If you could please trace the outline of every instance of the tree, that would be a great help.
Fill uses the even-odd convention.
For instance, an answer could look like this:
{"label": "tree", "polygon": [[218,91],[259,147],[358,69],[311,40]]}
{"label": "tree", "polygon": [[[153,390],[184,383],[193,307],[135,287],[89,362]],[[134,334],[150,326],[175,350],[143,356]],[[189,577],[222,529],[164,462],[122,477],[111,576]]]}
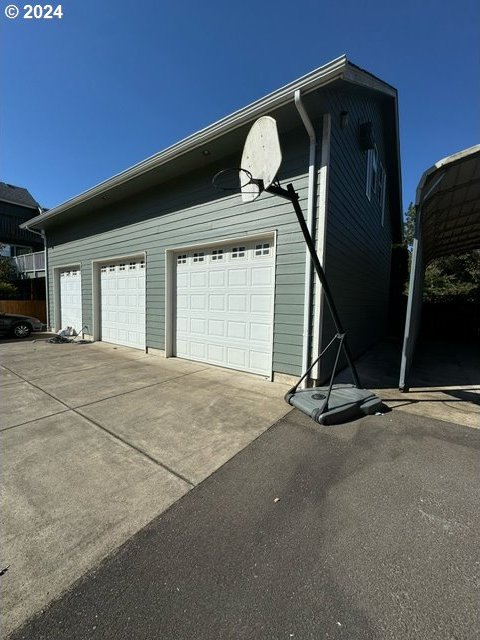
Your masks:
{"label": "tree", "polygon": [[17,287],[13,283],[17,276],[16,271],[14,267],[10,258],[2,257],[0,259],[0,296],[9,296],[14,295],[17,291]]}
{"label": "tree", "polygon": [[427,267],[425,275],[424,292],[424,300],[428,302],[461,302],[480,303],[480,251],[476,250],[462,255],[452,255],[438,258],[432,261]]}
{"label": "tree", "polygon": [[[427,302],[465,302],[480,303],[480,250],[475,250],[461,255],[451,255],[438,258],[429,263],[426,269],[425,276],[423,300]],[[411,252],[412,248],[415,228],[416,208],[411,202],[405,215],[404,235],[405,243]]]}
{"label": "tree", "polygon": [[404,239],[405,243],[410,251],[412,250],[414,235],[415,231],[416,217],[416,207],[411,201],[405,214],[404,235]]}

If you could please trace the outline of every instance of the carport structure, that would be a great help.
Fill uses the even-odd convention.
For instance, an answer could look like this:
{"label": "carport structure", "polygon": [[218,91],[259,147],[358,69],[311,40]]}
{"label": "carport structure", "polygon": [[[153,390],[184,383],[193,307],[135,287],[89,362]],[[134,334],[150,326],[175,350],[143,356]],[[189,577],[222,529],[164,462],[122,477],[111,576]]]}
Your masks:
{"label": "carport structure", "polygon": [[416,343],[420,327],[424,279],[426,267],[433,259],[454,254],[462,254],[480,247],[480,145],[476,145],[441,160],[424,172],[417,188],[416,197],[416,226],[414,239],[404,339],[402,353],[399,385],[400,391],[409,391],[409,374],[414,355]]}

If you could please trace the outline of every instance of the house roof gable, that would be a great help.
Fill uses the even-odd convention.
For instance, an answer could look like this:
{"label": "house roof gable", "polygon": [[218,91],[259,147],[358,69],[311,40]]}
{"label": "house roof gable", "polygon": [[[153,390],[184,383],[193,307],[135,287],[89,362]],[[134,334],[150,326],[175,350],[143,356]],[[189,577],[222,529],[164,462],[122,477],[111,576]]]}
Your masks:
{"label": "house roof gable", "polygon": [[4,182],[0,182],[0,201],[1,201],[20,206],[38,210],[39,205],[26,188],[21,187],[9,184]]}
{"label": "house roof gable", "polygon": [[[42,228],[52,220],[91,200],[100,198],[115,188],[122,187],[139,177],[164,165],[195,149],[213,141],[228,133],[253,121],[260,116],[293,101],[295,91],[300,90],[305,95],[337,80],[343,80],[381,93],[393,99],[394,103],[394,123],[398,130],[398,118],[396,102],[397,92],[393,87],[352,63],[344,55],[294,81],[224,118],[176,143],[162,151],[140,162],[42,214],[28,223],[28,227]],[[397,132],[397,152],[399,146]],[[400,170],[397,178],[400,183]]]}

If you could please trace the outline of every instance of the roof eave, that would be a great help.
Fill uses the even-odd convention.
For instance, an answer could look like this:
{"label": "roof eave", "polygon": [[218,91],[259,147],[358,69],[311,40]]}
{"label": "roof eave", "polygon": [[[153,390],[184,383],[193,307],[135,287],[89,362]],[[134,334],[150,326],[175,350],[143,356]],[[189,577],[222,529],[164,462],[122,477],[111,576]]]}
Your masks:
{"label": "roof eave", "polygon": [[39,205],[36,206],[23,203],[5,198],[0,198],[0,201],[5,203],[12,204],[19,207],[31,209],[37,211],[38,211],[39,207]]}
{"label": "roof eave", "polygon": [[129,168],[41,215],[34,222],[28,221],[28,228],[43,228],[43,224],[73,208],[114,188],[135,179],[143,174],[216,139],[252,121],[264,113],[277,108],[293,100],[295,92],[300,89],[304,95],[338,79],[344,79],[353,83],[379,91],[395,98],[397,94],[395,89],[366,72],[350,64],[346,56],[342,55],[329,63],[247,106],[195,133],[177,143]]}

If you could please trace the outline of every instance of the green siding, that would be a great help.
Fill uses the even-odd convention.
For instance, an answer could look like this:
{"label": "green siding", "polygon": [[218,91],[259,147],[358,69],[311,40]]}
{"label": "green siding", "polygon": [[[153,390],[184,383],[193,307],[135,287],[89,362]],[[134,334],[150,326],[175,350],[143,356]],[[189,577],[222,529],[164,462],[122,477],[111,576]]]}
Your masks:
{"label": "green siding", "polygon": [[[327,214],[325,269],[342,322],[347,333],[352,352],[356,357],[385,335],[388,305],[391,251],[390,184],[389,165],[386,161],[386,146],[387,134],[381,99],[362,92],[330,91],[327,95],[327,107],[331,114],[331,136],[328,205]],[[381,208],[376,202],[367,200],[366,191],[367,153],[360,149],[358,131],[359,125],[367,120],[373,123],[375,139],[381,160],[387,172],[387,193],[383,227],[381,220]],[[336,331],[325,307],[322,335],[322,343],[325,347]],[[330,372],[334,353],[323,360],[322,377]],[[349,124],[345,130],[340,127],[340,114],[343,110],[349,112]],[[388,153],[395,154],[397,149],[391,148]]]}
{"label": "green siding", "polygon": [[[165,348],[165,249],[240,237],[275,230],[277,234],[273,367],[274,372],[296,375],[301,374],[304,302],[305,245],[290,202],[264,193],[255,203],[243,204],[238,196],[227,196],[212,189],[211,178],[217,170],[240,163],[238,155],[223,159],[114,205],[107,205],[79,219],[72,218],[70,223],[53,226],[47,230],[50,272],[56,266],[80,263],[82,271],[83,319],[92,331],[92,261],[146,251],[147,346],[161,349]],[[391,243],[390,208],[389,199],[396,198],[390,184],[390,158],[396,153],[394,135],[385,129],[384,105],[377,93],[338,88],[323,90],[319,110],[331,113],[331,134],[326,241],[325,269],[354,354],[359,354],[384,335],[388,303]],[[378,149],[387,173],[387,195],[384,227],[378,205],[368,200],[365,194],[366,154],[359,148],[358,125],[369,120],[373,122]],[[282,136],[283,163],[279,179],[284,184],[291,180],[300,196],[301,207],[306,214],[309,139],[301,126]],[[322,329],[322,344],[326,344],[335,332],[325,307]],[[313,122],[317,132],[320,157],[322,118],[316,118]],[[349,111],[349,125],[345,130],[340,127],[341,111]],[[330,371],[331,359],[325,359],[322,375]],[[53,299],[52,281],[50,277],[50,305]]]}
{"label": "green siding", "polygon": [[[214,190],[210,183],[217,167],[212,166],[158,187],[115,206],[111,205],[75,221],[48,229],[49,265],[51,275],[54,267],[81,263],[83,321],[93,333],[92,300],[92,261],[147,251],[146,267],[147,347],[165,349],[165,251],[172,248],[250,235],[273,230],[277,232],[275,308],[275,323],[273,353],[273,371],[297,375],[301,371],[305,247],[290,203],[266,193],[255,203],[243,204],[238,196],[227,196]],[[289,134],[283,146],[284,161],[280,178],[293,181],[300,195],[302,206],[306,207],[307,183],[308,139],[300,131]],[[50,305],[53,300],[53,278],[50,277]],[[226,160],[219,166],[232,166],[232,161]]]}

